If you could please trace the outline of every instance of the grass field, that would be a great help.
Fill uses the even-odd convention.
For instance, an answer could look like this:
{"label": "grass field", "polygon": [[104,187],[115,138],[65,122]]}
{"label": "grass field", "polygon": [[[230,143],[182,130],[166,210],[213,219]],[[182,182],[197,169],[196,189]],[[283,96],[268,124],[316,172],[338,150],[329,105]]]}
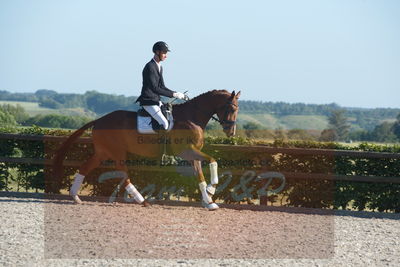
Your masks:
{"label": "grass field", "polygon": [[286,129],[295,129],[316,130],[322,130],[327,128],[328,126],[328,119],[326,116],[312,115],[291,115],[287,116],[284,116],[280,118],[279,119],[280,123],[284,125],[283,128]]}
{"label": "grass field", "polygon": [[326,116],[310,115],[294,115],[278,117],[268,113],[262,114],[239,113],[238,116],[238,123],[243,124],[248,122],[252,122],[257,123],[261,125],[266,129],[275,129],[280,127],[287,130],[294,129],[317,130],[322,130],[326,128],[328,124],[328,120]]}
{"label": "grass field", "polygon": [[51,114],[69,115],[74,116],[78,116],[95,117],[96,115],[95,113],[88,111],[83,108],[71,108],[57,109],[53,109],[41,107],[39,105],[37,102],[32,102],[12,101],[0,101],[0,105],[5,104],[9,104],[15,106],[19,104],[20,105],[21,105],[30,116],[34,116],[40,114],[44,115]]}
{"label": "grass field", "polygon": [[251,122],[259,124],[263,126],[263,128],[272,129],[278,128],[279,127],[279,123],[275,117],[269,114],[252,114],[240,113],[239,111],[238,118],[238,123],[243,124],[248,123],[246,122]]}
{"label": "grass field", "polygon": [[7,104],[9,104],[14,106],[18,105],[22,106],[25,110],[30,116],[34,116],[38,114],[52,114],[56,113],[59,114],[57,111],[52,109],[40,107],[38,103],[36,102],[31,102],[13,101],[0,101],[0,105]]}
{"label": "grass field", "polygon": [[[295,115],[279,117],[268,113],[261,114],[241,113],[239,111],[238,118],[238,123],[243,125],[248,122],[253,122],[262,125],[264,129],[278,129],[276,128],[290,129],[322,130],[326,128],[327,124],[327,118],[323,116],[308,115]],[[97,115],[94,113],[81,108],[55,109],[40,107],[38,103],[36,102],[8,101],[0,101],[0,105],[4,104],[17,105],[17,104],[21,105],[30,116],[34,116],[40,114],[46,115],[47,114],[56,114],[76,116],[85,116],[93,118]]]}

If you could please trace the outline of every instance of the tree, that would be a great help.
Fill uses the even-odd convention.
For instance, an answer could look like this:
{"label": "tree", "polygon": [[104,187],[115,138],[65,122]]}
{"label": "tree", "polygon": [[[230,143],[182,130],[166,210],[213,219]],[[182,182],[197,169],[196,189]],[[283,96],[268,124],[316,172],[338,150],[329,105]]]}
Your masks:
{"label": "tree", "polygon": [[287,135],[285,131],[282,127],[279,127],[275,129],[274,136],[275,141],[286,141],[287,139]]}
{"label": "tree", "polygon": [[353,131],[349,133],[349,136],[348,136],[350,140],[361,141],[371,141],[371,132],[366,130],[356,130],[358,131]]}
{"label": "tree", "polygon": [[324,130],[323,130],[319,139],[320,141],[327,142],[332,142],[339,139],[338,138],[336,131],[332,129],[326,129]]}
{"label": "tree", "polygon": [[35,92],[35,95],[40,98],[43,97],[52,97],[58,94],[57,92],[53,90],[44,89],[40,89]]}
{"label": "tree", "polygon": [[206,125],[206,128],[204,129],[209,130],[218,130],[219,128],[219,124],[217,122],[211,121]]}
{"label": "tree", "polygon": [[7,126],[16,126],[17,124],[16,120],[15,120],[14,116],[7,112],[3,112],[0,108],[0,127]]}
{"label": "tree", "polygon": [[29,115],[25,110],[20,104],[17,104],[16,106],[8,104],[4,104],[0,106],[0,110],[13,116],[16,122],[18,123],[22,123],[28,119],[29,117]]}
{"label": "tree", "polygon": [[305,130],[303,129],[292,129],[288,131],[288,138],[294,140],[315,140],[314,136]]}
{"label": "tree", "polygon": [[248,122],[243,125],[243,129],[248,130],[257,130],[262,128],[261,124],[253,122]]}
{"label": "tree", "polygon": [[47,97],[42,97],[39,102],[39,106],[53,109],[57,109],[62,108],[62,105],[58,102],[51,98]]}
{"label": "tree", "polygon": [[393,129],[394,123],[384,122],[383,123],[375,127],[371,134],[371,137],[373,141],[382,142],[397,142],[398,140],[396,135],[394,134]]}
{"label": "tree", "polygon": [[85,117],[75,116],[68,116],[55,114],[43,115],[40,114],[35,116],[28,119],[26,123],[26,125],[35,125],[43,127],[56,128],[60,128],[75,129],[79,128],[86,123],[90,121],[90,119]]}
{"label": "tree", "polygon": [[342,141],[346,139],[348,135],[350,126],[346,117],[345,114],[346,111],[341,109],[337,109],[332,111],[328,119],[329,123],[329,129],[333,130],[336,134],[336,139],[331,141]]}
{"label": "tree", "polygon": [[262,125],[258,123],[252,122],[247,122],[242,126],[244,130],[246,137],[251,138],[255,138],[260,137],[259,134],[262,128]]}
{"label": "tree", "polygon": [[395,135],[396,135],[399,140],[400,140],[400,112],[397,117],[397,119],[395,123],[393,125],[392,130]]}

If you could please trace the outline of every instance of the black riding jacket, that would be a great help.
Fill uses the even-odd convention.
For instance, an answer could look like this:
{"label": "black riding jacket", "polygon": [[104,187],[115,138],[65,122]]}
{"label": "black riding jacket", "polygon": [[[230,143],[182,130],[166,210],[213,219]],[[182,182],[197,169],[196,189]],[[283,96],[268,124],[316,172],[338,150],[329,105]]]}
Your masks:
{"label": "black riding jacket", "polygon": [[142,74],[143,80],[143,84],[141,94],[135,102],[140,102],[140,105],[158,105],[160,100],[160,95],[168,97],[173,97],[173,91],[165,87],[165,86],[162,74],[162,66],[160,73],[156,62],[152,59],[151,61],[146,64],[143,70]]}

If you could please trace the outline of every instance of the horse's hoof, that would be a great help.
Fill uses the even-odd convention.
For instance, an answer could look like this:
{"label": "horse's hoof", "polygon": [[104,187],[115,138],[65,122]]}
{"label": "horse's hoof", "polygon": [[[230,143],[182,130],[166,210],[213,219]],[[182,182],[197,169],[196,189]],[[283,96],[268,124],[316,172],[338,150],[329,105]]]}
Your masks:
{"label": "horse's hoof", "polygon": [[219,206],[215,203],[211,203],[207,205],[207,209],[210,211],[213,211],[219,209]]}
{"label": "horse's hoof", "polygon": [[212,202],[213,203],[208,203],[208,204],[203,201],[203,206],[209,210],[210,211],[216,210],[220,208],[219,207],[216,203]]}
{"label": "horse's hoof", "polygon": [[142,204],[143,206],[144,207],[149,207],[152,205],[150,203],[145,200],[145,202],[144,200]]}
{"label": "horse's hoof", "polygon": [[80,199],[78,195],[76,195],[72,196],[73,199],[75,204],[82,204],[83,203]]}

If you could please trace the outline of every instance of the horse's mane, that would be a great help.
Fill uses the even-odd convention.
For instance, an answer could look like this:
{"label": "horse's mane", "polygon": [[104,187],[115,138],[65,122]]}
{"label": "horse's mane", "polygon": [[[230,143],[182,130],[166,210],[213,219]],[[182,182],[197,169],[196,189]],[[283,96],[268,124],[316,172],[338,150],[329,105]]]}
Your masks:
{"label": "horse's mane", "polygon": [[224,89],[219,90],[215,89],[201,94],[191,99],[186,102],[173,105],[175,106],[173,107],[182,106],[191,103],[195,102],[199,102],[201,100],[205,98],[205,96],[218,95],[226,95],[230,96],[231,94],[231,93]]}

